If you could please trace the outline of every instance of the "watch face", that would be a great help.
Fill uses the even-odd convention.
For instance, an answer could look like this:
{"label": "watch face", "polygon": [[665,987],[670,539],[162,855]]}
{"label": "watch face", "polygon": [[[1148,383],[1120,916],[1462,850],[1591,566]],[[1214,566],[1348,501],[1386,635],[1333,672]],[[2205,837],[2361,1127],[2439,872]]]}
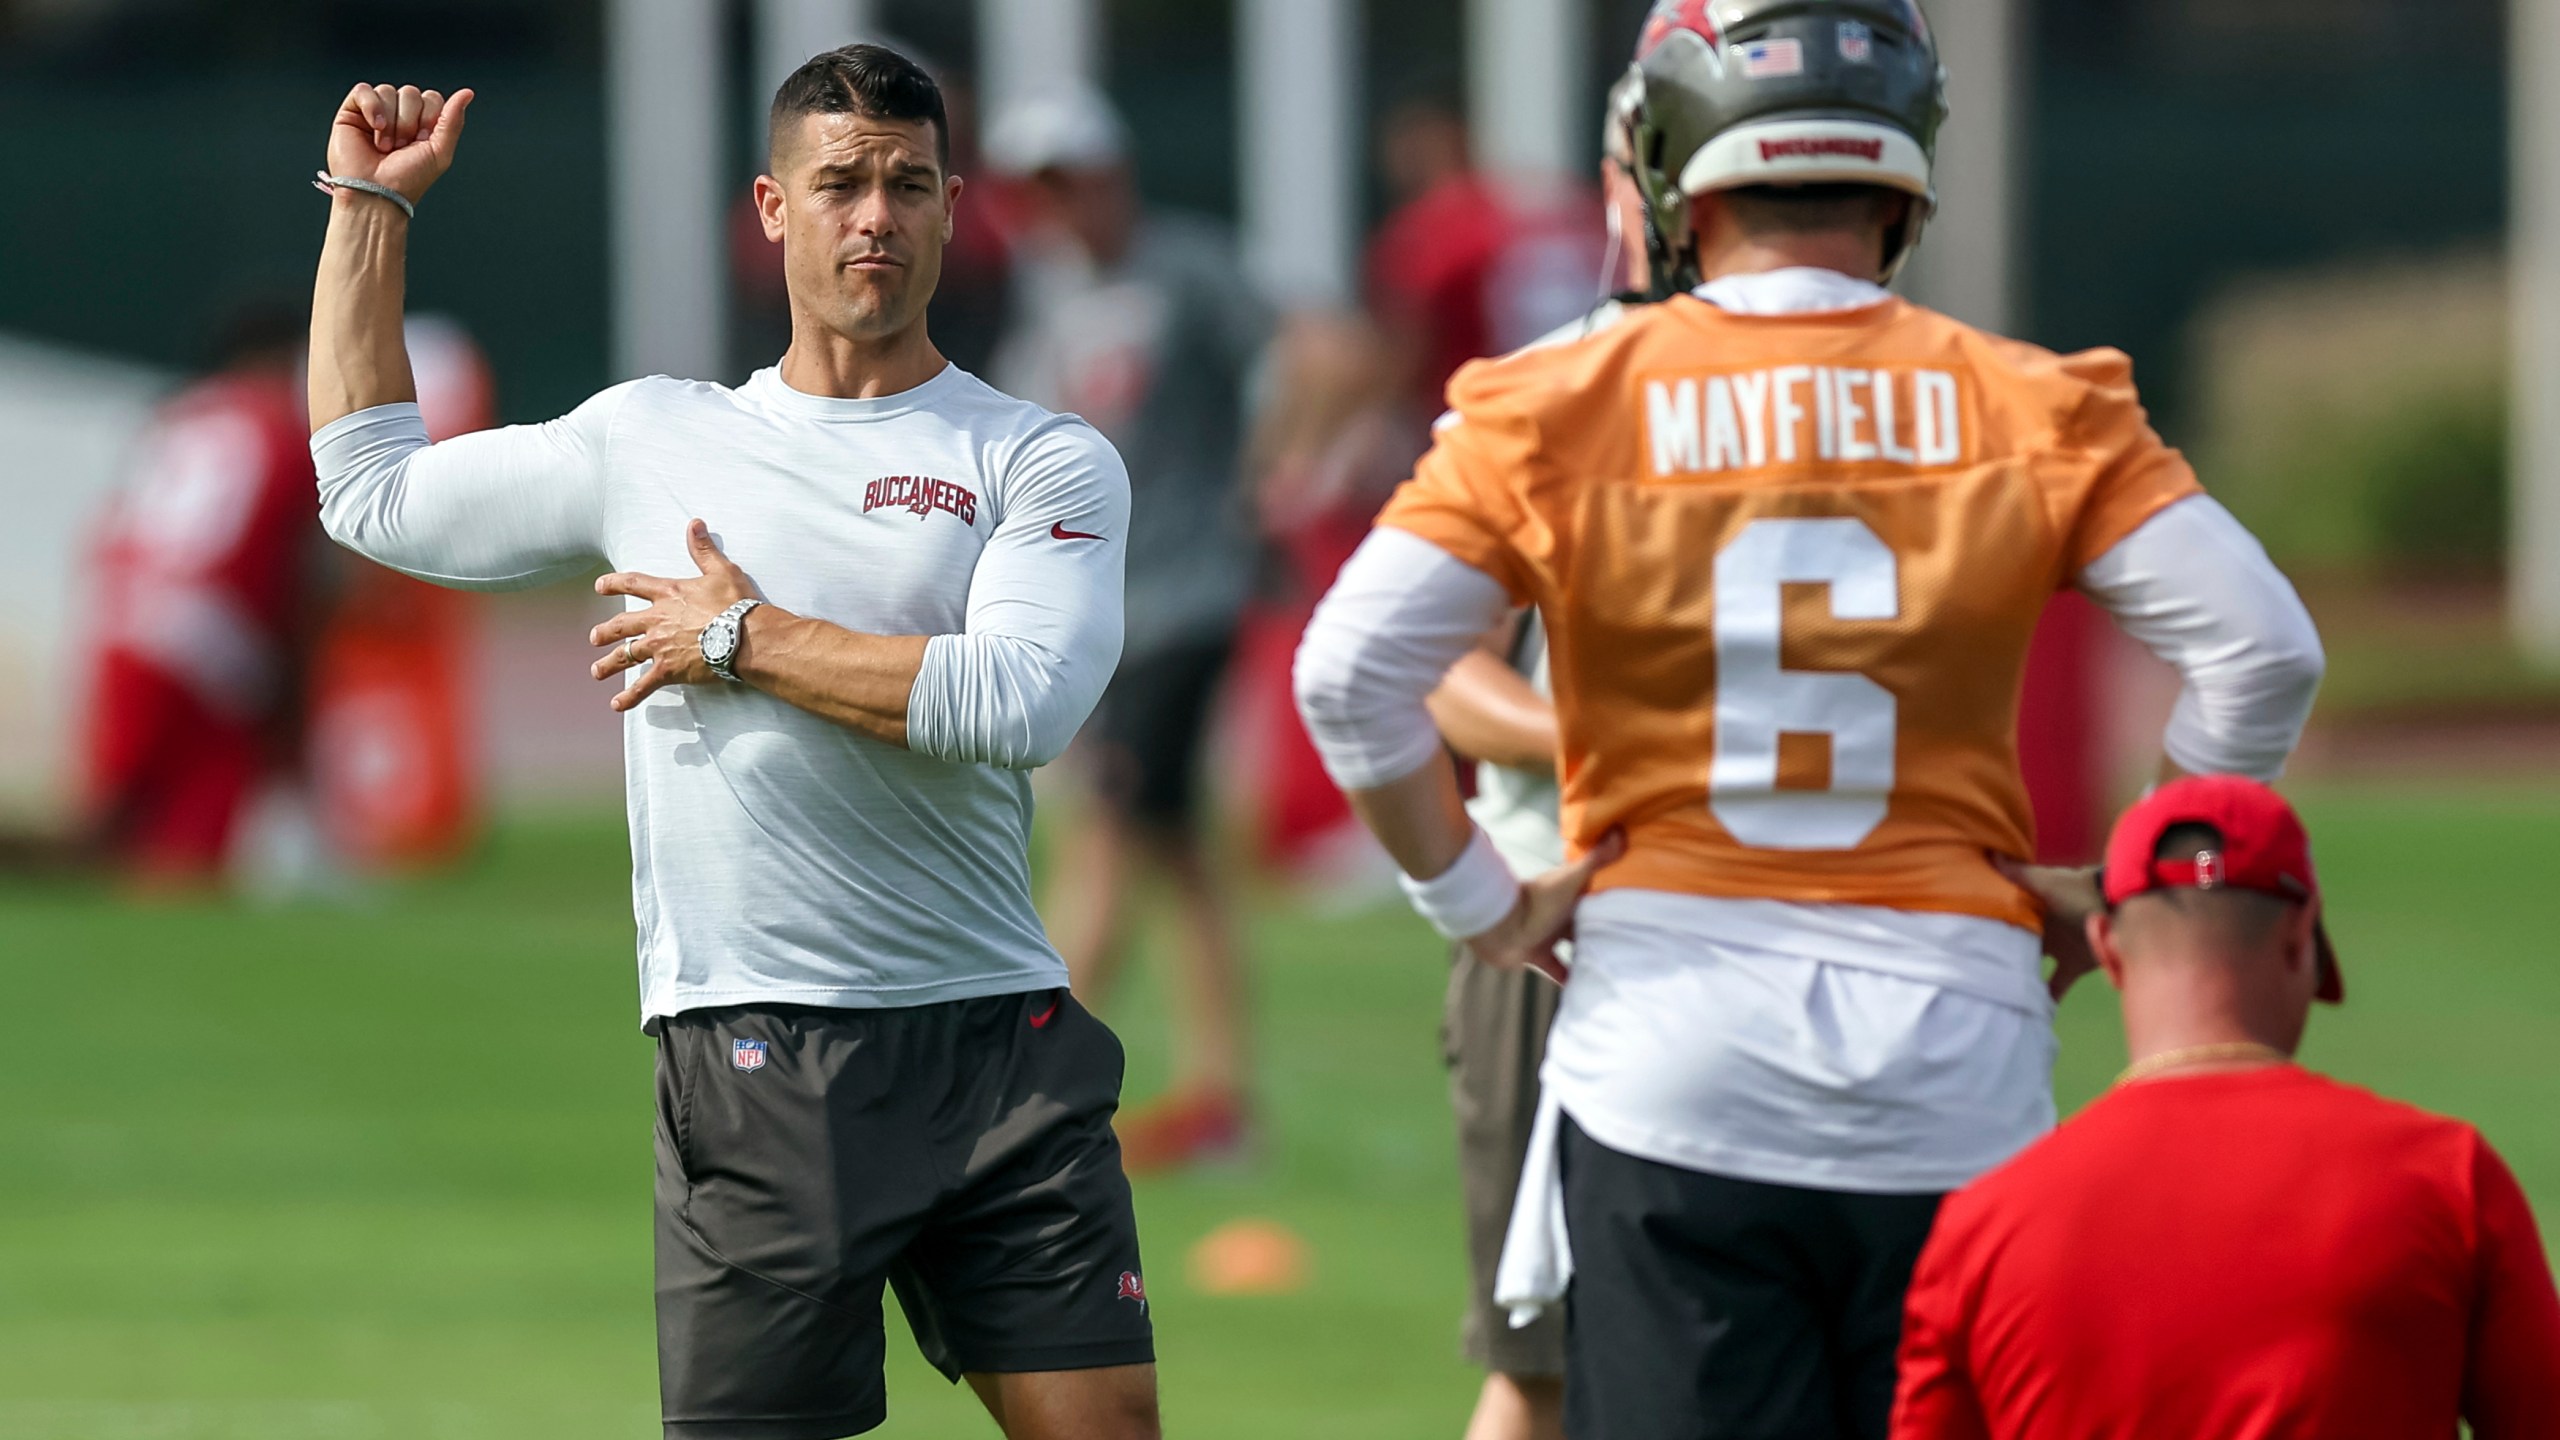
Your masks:
{"label": "watch face", "polygon": [[716,666],[727,663],[736,648],[737,628],[735,621],[724,616],[715,620],[706,628],[701,641],[702,652],[706,661]]}

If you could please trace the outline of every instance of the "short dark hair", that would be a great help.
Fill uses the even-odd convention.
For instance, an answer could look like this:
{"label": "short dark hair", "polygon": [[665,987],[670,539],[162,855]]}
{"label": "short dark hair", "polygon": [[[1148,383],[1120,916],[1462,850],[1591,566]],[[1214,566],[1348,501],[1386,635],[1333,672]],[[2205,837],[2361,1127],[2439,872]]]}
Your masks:
{"label": "short dark hair", "polygon": [[1735,188],[1725,192],[1732,215],[1745,232],[1756,236],[1777,233],[1797,234],[1887,226],[1894,221],[1894,202],[1910,199],[1904,192],[1884,186],[1850,182],[1786,186],[1760,185]]}
{"label": "short dark hair", "polygon": [[1390,92],[1381,112],[1390,117],[1418,114],[1464,123],[1468,115],[1464,75],[1455,67],[1444,63],[1434,63],[1405,76]]}
{"label": "short dark hair", "polygon": [[949,126],[942,89],[929,72],[907,56],[879,44],[857,43],[820,53],[802,64],[779,87],[769,109],[769,156],[778,149],[787,126],[811,114],[852,114],[871,119],[929,122],[935,134],[937,163],[947,172],[949,165]]}
{"label": "short dark hair", "polygon": [[2155,861],[2193,861],[2205,852],[2219,852],[2223,846],[2223,835],[2218,827],[2203,821],[2182,821],[2165,828],[2155,845],[2153,857]]}

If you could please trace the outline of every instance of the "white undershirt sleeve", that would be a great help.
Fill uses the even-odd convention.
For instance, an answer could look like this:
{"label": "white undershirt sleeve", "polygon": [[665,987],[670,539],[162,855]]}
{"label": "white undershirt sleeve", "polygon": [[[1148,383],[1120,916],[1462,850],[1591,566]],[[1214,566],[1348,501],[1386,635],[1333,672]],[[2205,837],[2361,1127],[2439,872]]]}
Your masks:
{"label": "white undershirt sleeve", "polygon": [[374,561],[435,584],[461,589],[506,590],[575,576],[601,560],[606,435],[631,383],[605,390],[559,420],[467,434],[431,445],[417,405],[404,402],[359,410],[322,428],[311,439],[324,528],[335,541]]}
{"label": "white undershirt sleeve", "polygon": [[1047,763],[1063,752],[1087,719],[1118,664],[1123,642],[1123,577],[1130,502],[1126,471],[1116,451],[1090,425],[1063,416],[1026,441],[1005,470],[1002,515],[973,572],[963,633],[931,637],[908,703],[908,748],[941,760],[1028,769]]}
{"label": "white undershirt sleeve", "polygon": [[1383,526],[1372,531],[1338,575],[1306,629],[1294,663],[1294,690],[1300,713],[1331,778],[1344,790],[1370,789],[1412,773],[1441,754],[1442,742],[1425,703],[1450,667],[1508,612],[1513,602],[1496,580],[1409,531]]}
{"label": "white undershirt sleeve", "polygon": [[2163,739],[2168,759],[2190,772],[2240,774],[2268,781],[2280,774],[2306,723],[2326,663],[2317,630],[2293,587],[2246,528],[2215,500],[2199,494],[2167,506],[2081,572],[2078,588],[2113,615],[2125,631],[2180,671],[2185,682]]}

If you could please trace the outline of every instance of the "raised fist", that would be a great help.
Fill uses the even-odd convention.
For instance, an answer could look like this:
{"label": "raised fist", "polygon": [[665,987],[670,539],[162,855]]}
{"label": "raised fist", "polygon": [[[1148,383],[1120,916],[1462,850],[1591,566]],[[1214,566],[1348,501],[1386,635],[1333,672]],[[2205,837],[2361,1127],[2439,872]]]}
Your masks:
{"label": "raised fist", "polygon": [[387,185],[416,203],[453,162],[473,91],[464,88],[448,98],[438,91],[409,86],[358,84],[349,93],[336,113],[327,148],[328,173]]}

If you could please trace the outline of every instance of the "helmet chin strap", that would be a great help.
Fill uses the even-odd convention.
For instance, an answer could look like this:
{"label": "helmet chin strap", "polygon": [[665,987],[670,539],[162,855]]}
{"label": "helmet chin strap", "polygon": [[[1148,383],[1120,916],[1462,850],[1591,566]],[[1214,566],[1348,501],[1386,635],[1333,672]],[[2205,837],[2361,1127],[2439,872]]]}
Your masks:
{"label": "helmet chin strap", "polygon": [[1687,197],[1679,193],[1676,179],[1655,167],[1661,151],[1661,133],[1637,110],[1632,137],[1635,161],[1629,168],[1641,198],[1643,233],[1648,263],[1644,296],[1649,302],[1666,299],[1700,283],[1696,268],[1694,236],[1676,253],[1662,219],[1669,207],[1687,205]]}
{"label": "helmet chin strap", "polygon": [[1607,301],[1620,293],[1612,283],[1619,278],[1624,241],[1624,228],[1619,206],[1604,199],[1605,247],[1596,289],[1601,300]]}
{"label": "helmet chin strap", "polygon": [[1878,283],[1890,287],[1919,243],[1927,221],[1934,215],[1935,199],[1933,190],[1928,196],[1913,196],[1903,221],[1887,237],[1887,258]]}
{"label": "helmet chin strap", "polygon": [[1701,282],[1696,261],[1694,235],[1687,247],[1675,254],[1652,208],[1647,206],[1643,217],[1648,266],[1645,295],[1648,300],[1659,301],[1694,288]]}

